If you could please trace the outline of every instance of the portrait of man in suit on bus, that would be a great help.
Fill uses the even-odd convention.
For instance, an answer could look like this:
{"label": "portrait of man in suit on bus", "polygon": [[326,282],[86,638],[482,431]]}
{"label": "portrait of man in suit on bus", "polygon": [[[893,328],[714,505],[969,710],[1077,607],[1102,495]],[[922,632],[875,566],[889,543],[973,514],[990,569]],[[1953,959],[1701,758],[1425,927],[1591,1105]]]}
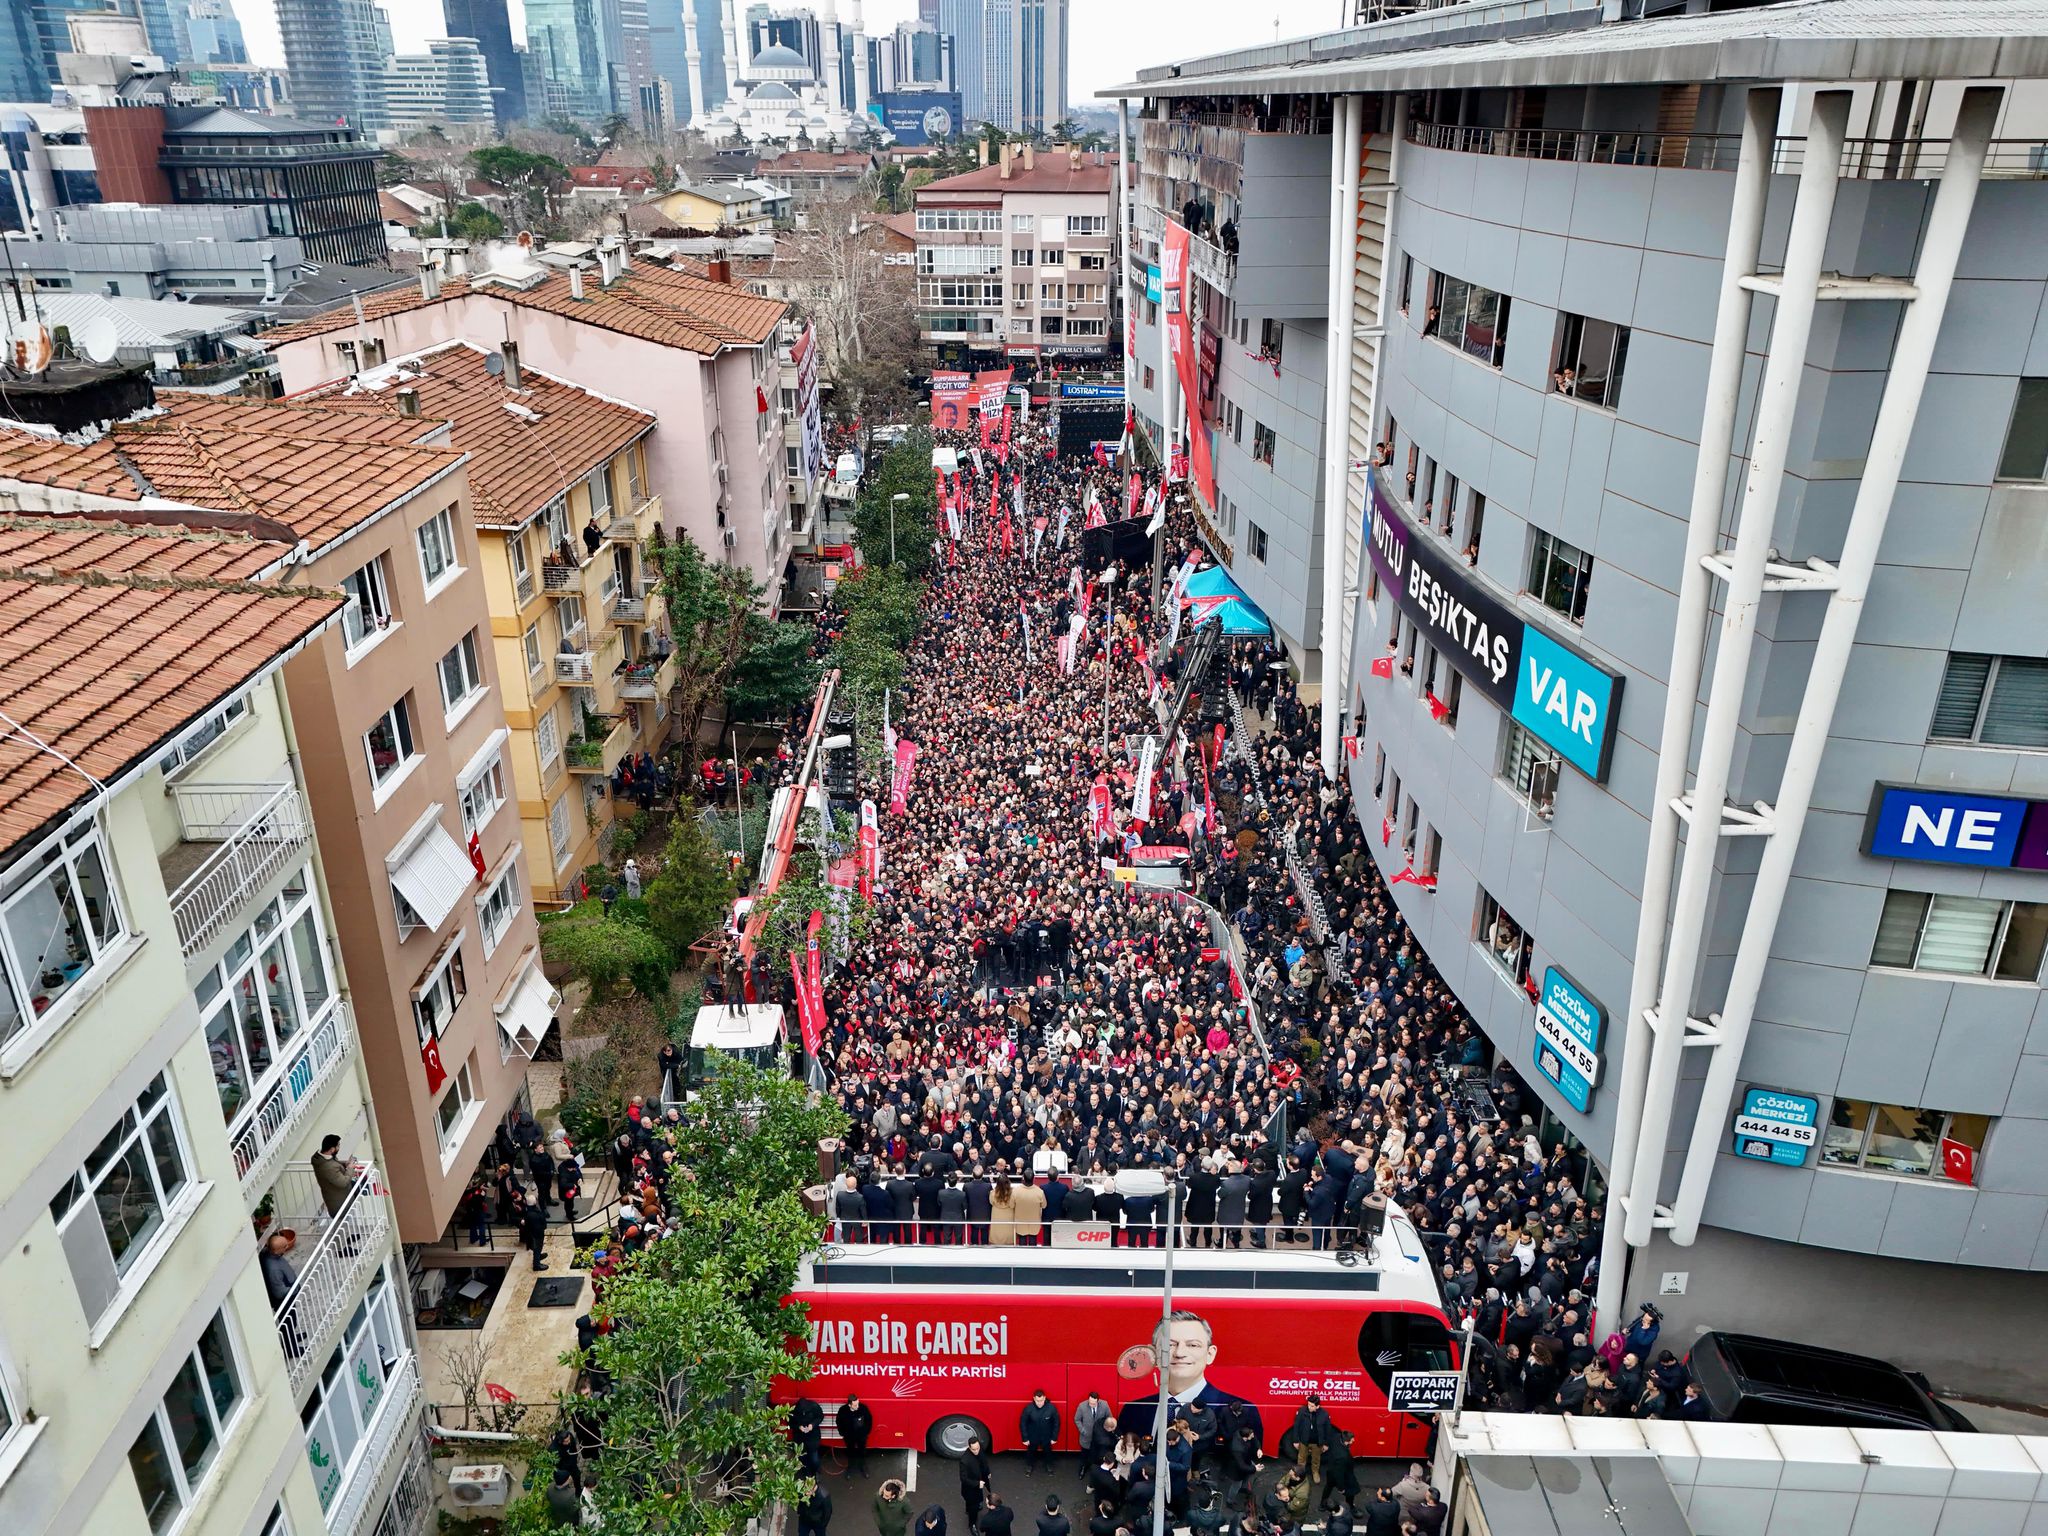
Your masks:
{"label": "portrait of man in suit on bus", "polygon": [[[1217,1422],[1219,1439],[1227,1420],[1232,1425],[1249,1423],[1263,1441],[1263,1428],[1255,1405],[1210,1383],[1206,1374],[1218,1358],[1211,1325],[1195,1311],[1175,1310],[1155,1330],[1152,1348],[1155,1365],[1164,1379],[1171,1419],[1174,1404],[1199,1404],[1208,1407]],[[1151,1434],[1158,1406],[1156,1395],[1126,1404],[1117,1416],[1120,1427],[1128,1427],[1141,1434]]]}

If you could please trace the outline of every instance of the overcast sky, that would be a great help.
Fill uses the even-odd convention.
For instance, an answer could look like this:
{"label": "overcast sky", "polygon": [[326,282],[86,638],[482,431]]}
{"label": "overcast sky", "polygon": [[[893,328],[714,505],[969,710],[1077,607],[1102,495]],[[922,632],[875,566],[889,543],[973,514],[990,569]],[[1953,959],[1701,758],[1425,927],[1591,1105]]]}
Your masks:
{"label": "overcast sky", "polygon": [[[1130,78],[1137,68],[1250,44],[1334,29],[1349,10],[1349,0],[1069,0],[1071,101],[1080,106],[1098,89]],[[425,39],[444,35],[440,0],[383,0],[399,51],[424,52]],[[284,63],[271,0],[234,0],[254,58],[261,62]],[[868,0],[864,13],[870,33],[885,32],[916,15],[916,0]],[[521,0],[510,0],[515,37],[522,35]],[[848,0],[840,0],[841,18],[851,15]]]}

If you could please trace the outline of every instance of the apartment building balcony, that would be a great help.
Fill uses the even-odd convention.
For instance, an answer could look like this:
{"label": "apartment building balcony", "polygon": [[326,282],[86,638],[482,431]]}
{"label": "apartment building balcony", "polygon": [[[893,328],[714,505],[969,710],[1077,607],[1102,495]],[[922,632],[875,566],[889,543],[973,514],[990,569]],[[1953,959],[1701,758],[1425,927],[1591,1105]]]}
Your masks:
{"label": "apartment building balcony", "polygon": [[556,651],[554,658],[554,676],[557,683],[589,685],[595,682],[595,658],[592,652],[585,650]]}
{"label": "apartment building balcony", "polygon": [[1198,235],[1191,235],[1189,243],[1189,263],[1195,275],[1226,296],[1232,295],[1237,272],[1238,255],[1226,251],[1220,245]]}
{"label": "apartment building balcony", "polygon": [[279,1337],[286,1357],[291,1388],[297,1395],[322,1368],[344,1323],[361,1298],[375,1269],[390,1255],[392,1230],[390,1204],[373,1165],[364,1164],[337,1210],[329,1215],[310,1164],[287,1164],[270,1190],[269,1232],[288,1227],[299,1235],[299,1244],[291,1259],[297,1272],[296,1284],[274,1308]]}
{"label": "apartment building balcony", "polygon": [[661,499],[659,495],[649,495],[630,508],[619,507],[602,531],[605,540],[614,543],[638,544],[650,537],[660,515]]}
{"label": "apartment building balcony", "polygon": [[421,1429],[422,1393],[417,1357],[409,1352],[387,1377],[382,1397],[344,1485],[325,1511],[328,1536],[418,1536],[434,1522],[433,1479]]}
{"label": "apartment building balcony", "polygon": [[648,657],[624,664],[618,674],[618,692],[622,699],[651,701],[672,689],[676,684],[677,670],[674,652],[655,657]]}
{"label": "apartment building balcony", "polygon": [[334,1079],[352,1049],[355,1033],[347,999],[340,998],[322,1021],[302,1031],[292,1044],[271,1087],[263,1093],[240,1130],[231,1129],[232,1149],[244,1196],[253,1203],[273,1180],[288,1148],[306,1132],[327,1084]]}
{"label": "apartment building balcony", "polygon": [[601,738],[580,738],[569,740],[564,755],[570,772],[609,777],[632,747],[633,733],[628,722],[621,716]]}
{"label": "apartment building balcony", "polygon": [[572,564],[550,555],[541,568],[543,592],[552,597],[581,596],[583,589],[583,572],[589,561]]}
{"label": "apartment building balcony", "polygon": [[169,788],[179,819],[180,840],[158,857],[183,952],[188,959],[197,955],[240,915],[254,893],[289,864],[304,855],[311,842],[310,822],[296,784],[288,780],[274,783],[177,783]]}
{"label": "apartment building balcony", "polygon": [[648,601],[645,596],[621,594],[614,602],[611,611],[611,617],[615,623],[626,625],[645,625],[648,621]]}

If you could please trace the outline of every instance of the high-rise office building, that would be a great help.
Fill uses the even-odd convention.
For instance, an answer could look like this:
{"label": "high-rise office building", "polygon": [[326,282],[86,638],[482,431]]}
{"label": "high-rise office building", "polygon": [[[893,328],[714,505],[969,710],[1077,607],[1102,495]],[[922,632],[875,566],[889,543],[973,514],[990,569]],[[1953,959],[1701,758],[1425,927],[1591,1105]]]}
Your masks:
{"label": "high-rise office building", "polygon": [[[1009,132],[1046,133],[1064,117],[1067,80],[1067,0],[985,0],[981,62],[986,119]],[[973,74],[973,63],[969,59],[964,71]]]}
{"label": "high-rise office building", "polygon": [[369,0],[276,0],[277,21],[292,81],[296,114],[316,124],[344,124],[366,132],[386,126],[383,63],[388,51],[379,43],[379,9]]}
{"label": "high-rise office building", "polygon": [[449,38],[470,38],[476,42],[484,60],[492,96],[494,117],[500,125],[521,121],[527,116],[525,83],[520,61],[515,49],[506,0],[443,0],[443,17]]}
{"label": "high-rise office building", "polygon": [[605,49],[604,24],[600,0],[528,0],[525,9],[528,45],[543,78],[560,86],[568,113],[595,121],[609,115],[611,108],[609,62]]}
{"label": "high-rise office building", "polygon": [[[674,123],[679,126],[724,102],[727,92],[727,79],[721,41],[722,15],[721,0],[647,0],[649,51],[654,78],[667,86]],[[696,58],[692,61],[690,43],[693,32],[696,40]]]}
{"label": "high-rise office building", "polygon": [[989,119],[986,88],[987,68],[985,56],[984,15],[992,0],[933,0],[937,14],[935,23],[940,32],[953,39],[964,122],[972,124]]}
{"label": "high-rise office building", "polygon": [[625,114],[644,129],[657,130],[665,120],[664,93],[656,90],[648,0],[606,0],[609,70],[614,112]]}
{"label": "high-rise office building", "polygon": [[229,0],[180,0],[174,16],[181,32],[180,44],[185,62],[194,67],[217,63],[244,65],[250,62],[241,25]]}
{"label": "high-rise office building", "polygon": [[44,101],[47,96],[49,75],[44,64],[33,15],[25,8],[11,6],[0,12],[0,99],[27,103]]}
{"label": "high-rise office building", "polygon": [[387,108],[391,127],[401,134],[419,132],[435,124],[479,124],[493,121],[492,95],[485,60],[474,39],[462,38],[431,40],[425,55],[396,56],[387,62]]}

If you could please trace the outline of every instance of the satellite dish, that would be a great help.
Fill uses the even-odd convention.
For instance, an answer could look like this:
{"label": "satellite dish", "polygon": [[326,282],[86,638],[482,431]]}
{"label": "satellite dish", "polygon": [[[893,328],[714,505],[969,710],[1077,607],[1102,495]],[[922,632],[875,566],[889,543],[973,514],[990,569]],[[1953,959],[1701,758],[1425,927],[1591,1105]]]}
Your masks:
{"label": "satellite dish", "polygon": [[87,321],[80,329],[77,336],[78,347],[92,362],[107,363],[113,361],[118,353],[119,339],[116,326],[111,316],[99,315]]}
{"label": "satellite dish", "polygon": [[515,238],[516,245],[523,251],[531,252],[535,244],[534,237],[530,229],[521,229]]}
{"label": "satellite dish", "polygon": [[484,361],[486,373],[494,377],[501,376],[505,367],[503,357],[501,353],[494,351],[486,354]]}
{"label": "satellite dish", "polygon": [[51,334],[46,326],[38,325],[28,337],[16,339],[13,345],[14,364],[18,371],[32,376],[41,374],[47,369],[52,359],[54,346]]}

